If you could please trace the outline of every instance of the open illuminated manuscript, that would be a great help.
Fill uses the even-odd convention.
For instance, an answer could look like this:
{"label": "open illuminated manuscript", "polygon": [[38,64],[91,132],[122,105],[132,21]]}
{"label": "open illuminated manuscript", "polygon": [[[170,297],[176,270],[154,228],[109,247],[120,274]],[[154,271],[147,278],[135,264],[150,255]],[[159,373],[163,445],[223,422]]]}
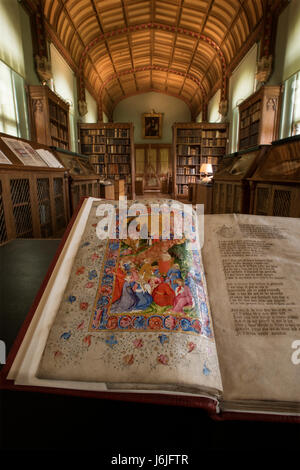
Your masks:
{"label": "open illuminated manuscript", "polygon": [[[102,391],[116,391],[178,395],[207,398],[216,402],[216,411],[236,411],[300,415],[300,294],[298,287],[300,276],[299,234],[300,220],[294,219],[240,215],[213,215],[204,217],[204,245],[201,236],[192,240],[183,232],[180,237],[171,222],[169,236],[165,236],[162,220],[158,215],[158,234],[152,235],[151,205],[163,205],[165,210],[178,201],[156,200],[128,201],[129,212],[121,217],[117,201],[107,201],[87,198],[82,205],[7,377],[17,385],[41,386],[68,389]],[[185,212],[185,205],[181,204],[181,212],[194,232],[202,229],[196,211]],[[146,216],[132,215],[130,208],[139,202],[146,206]],[[134,225],[144,236],[130,237],[130,229]],[[113,207],[113,216],[104,210],[107,205]],[[104,229],[108,237],[100,236]]]}

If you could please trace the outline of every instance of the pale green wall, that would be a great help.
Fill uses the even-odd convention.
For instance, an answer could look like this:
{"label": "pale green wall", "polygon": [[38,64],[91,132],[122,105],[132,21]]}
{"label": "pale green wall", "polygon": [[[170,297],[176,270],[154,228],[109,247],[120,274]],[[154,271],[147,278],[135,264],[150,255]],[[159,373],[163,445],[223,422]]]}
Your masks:
{"label": "pale green wall", "polygon": [[300,0],[292,0],[291,4],[289,5],[287,10],[288,16],[288,22],[286,26],[287,30],[287,38],[285,54],[283,74],[283,80],[285,80],[295,73],[300,69]]}
{"label": "pale green wall", "polygon": [[35,71],[32,43],[30,20],[29,16],[21,5],[17,0],[0,0],[0,59],[12,69],[23,77],[28,84],[35,85],[40,83]]}
{"label": "pale green wall", "polygon": [[25,64],[25,79],[28,84],[33,85],[39,85],[40,81],[36,73],[35,68],[33,53],[31,30],[30,19],[28,15],[22,6],[18,4],[20,15],[21,31],[22,37],[24,58]]}
{"label": "pale green wall", "polygon": [[201,111],[196,118],[196,122],[202,122],[202,111]]}
{"label": "pale green wall", "polygon": [[[174,122],[191,122],[191,114],[187,105],[181,100],[167,95],[154,92],[150,92],[130,97],[121,101],[116,107],[114,111],[113,118],[113,122],[133,122],[134,126],[134,139],[135,143],[172,143],[172,126]],[[151,113],[153,109],[157,113],[163,113],[163,130],[161,139],[142,139],[142,113]]]}
{"label": "pale green wall", "polygon": [[98,119],[98,108],[97,104],[95,100],[90,93],[86,90],[85,91],[86,101],[87,105],[88,113],[81,118],[81,122],[86,123],[96,123]]}
{"label": "pale green wall", "polygon": [[258,46],[255,44],[233,72],[229,81],[229,104],[228,119],[230,123],[229,134],[229,153],[237,151],[237,136],[238,120],[237,105],[247,98],[255,91],[256,83],[255,76],[257,68],[257,54]]}
{"label": "pale green wall", "polygon": [[23,48],[21,30],[20,9],[21,7],[17,0],[0,0],[0,59],[16,72],[20,74],[25,79],[25,69]]}
{"label": "pale green wall", "polygon": [[77,138],[77,122],[79,118],[77,102],[77,87],[75,74],[54,46],[53,44],[50,44],[51,61],[53,78],[53,87],[55,92],[70,104],[69,113],[70,124],[71,150],[73,151],[77,151],[78,145]]}
{"label": "pale green wall", "polygon": [[278,85],[300,70],[300,0],[292,0],[288,6],[279,17],[276,42],[273,73],[268,83],[272,85]]}
{"label": "pale green wall", "polygon": [[219,112],[219,105],[221,98],[221,90],[218,90],[209,102],[208,107],[208,122],[215,123],[220,122],[221,120],[221,116]]}

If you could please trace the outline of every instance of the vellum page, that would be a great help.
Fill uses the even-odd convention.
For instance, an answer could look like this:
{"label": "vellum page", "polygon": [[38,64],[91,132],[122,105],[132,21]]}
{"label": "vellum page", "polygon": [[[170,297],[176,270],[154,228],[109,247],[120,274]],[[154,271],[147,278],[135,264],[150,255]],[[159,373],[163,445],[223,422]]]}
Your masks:
{"label": "vellum page", "polygon": [[300,402],[300,366],[293,363],[292,356],[295,351],[292,347],[292,343],[300,338],[300,219],[240,215],[213,215],[205,217],[205,239],[204,248],[202,252],[211,306],[224,393],[223,397],[224,401],[237,401],[241,400],[295,402]]}
{"label": "vellum page", "polygon": [[[138,240],[111,238],[103,240],[97,236],[96,226],[103,218],[97,214],[97,206],[112,203],[117,210],[118,204],[114,201],[93,201],[88,215],[84,214],[84,224],[78,223],[82,234],[79,241],[76,236],[76,248],[73,253],[67,283],[60,297],[56,311],[42,321],[34,334],[30,349],[34,352],[34,342],[39,345],[34,358],[26,358],[18,374],[16,383],[32,382],[37,385],[73,387],[81,389],[154,389],[196,394],[209,393],[218,394],[222,389],[209,306],[200,250],[189,250],[185,239],[160,240],[151,238]],[[173,200],[140,200],[144,204],[172,204]],[[51,299],[57,299],[53,289],[47,299],[51,306]],[[30,378],[25,374],[30,362]],[[126,218],[127,225],[135,218]]]}

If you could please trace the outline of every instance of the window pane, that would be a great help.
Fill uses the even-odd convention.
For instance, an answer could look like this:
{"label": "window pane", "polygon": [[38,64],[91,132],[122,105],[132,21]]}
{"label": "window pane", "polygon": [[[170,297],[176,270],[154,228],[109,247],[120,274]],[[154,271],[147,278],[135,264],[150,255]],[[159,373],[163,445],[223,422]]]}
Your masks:
{"label": "window pane", "polygon": [[296,135],[300,134],[300,72],[296,75],[297,77],[295,81],[295,89],[296,87],[295,94],[294,108],[293,125],[293,134]]}
{"label": "window pane", "polygon": [[294,74],[290,79],[286,80],[285,84],[283,102],[281,119],[280,134],[280,138],[285,138],[291,136],[292,131],[293,109],[294,109],[295,93],[296,77]]}
{"label": "window pane", "polygon": [[230,153],[235,153],[238,149],[239,128],[239,108],[237,107],[233,109],[232,114],[231,132],[231,136],[230,140],[231,144],[230,149]]}
{"label": "window pane", "polygon": [[135,150],[136,162],[136,173],[138,174],[142,174],[144,173],[145,159],[145,149],[141,148],[143,149],[137,149]]}
{"label": "window pane", "polygon": [[15,95],[16,108],[17,120],[19,131],[19,136],[26,139],[30,139],[29,127],[28,123],[27,104],[27,100],[25,91],[25,87],[24,80],[21,76],[14,72],[12,72],[13,83],[14,87]]}
{"label": "window pane", "polygon": [[160,148],[160,163],[161,167],[160,170],[161,174],[167,174],[169,171],[169,150],[166,148]]}
{"label": "window pane", "polygon": [[70,148],[73,152],[77,152],[77,138],[75,134],[76,130],[75,120],[74,117],[73,113],[70,112],[69,115],[69,124],[70,136],[70,140],[71,148]]}
{"label": "window pane", "polygon": [[16,136],[18,136],[17,116],[15,110],[15,104],[13,88],[12,76],[10,68],[0,61],[0,131],[6,133]]}

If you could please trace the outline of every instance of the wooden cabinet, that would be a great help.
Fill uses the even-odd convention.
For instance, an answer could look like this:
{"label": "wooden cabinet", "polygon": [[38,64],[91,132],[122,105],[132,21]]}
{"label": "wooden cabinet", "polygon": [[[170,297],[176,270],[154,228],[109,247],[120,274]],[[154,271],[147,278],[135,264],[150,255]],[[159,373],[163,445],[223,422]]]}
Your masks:
{"label": "wooden cabinet", "polygon": [[300,208],[299,204],[300,196],[300,184],[288,185],[271,183],[267,184],[257,183],[254,194],[253,205],[253,213],[256,215],[277,216],[284,217],[300,217]]}
{"label": "wooden cabinet", "polygon": [[125,196],[125,181],[124,179],[114,180],[114,196],[116,200],[119,200],[120,197]]}
{"label": "wooden cabinet", "polygon": [[239,106],[239,150],[247,149],[259,145],[270,145],[276,138],[278,122],[277,122],[279,114],[278,111],[279,106],[280,88],[279,86],[264,86],[259,90],[241,103]]}
{"label": "wooden cabinet", "polygon": [[213,174],[217,170],[220,159],[225,155],[227,144],[227,134],[228,128],[227,124],[195,123],[175,123],[173,127],[173,197],[184,197],[188,198],[188,188],[190,183],[199,183],[205,175],[202,170],[202,164],[210,164]]}
{"label": "wooden cabinet", "polygon": [[212,210],[214,214],[231,213],[249,213],[250,203],[250,188],[248,180],[254,173],[261,162],[265,157],[270,146],[260,146],[250,151],[242,151],[226,156],[223,160],[218,170],[214,176],[213,189],[213,206]]}
{"label": "wooden cabinet", "polygon": [[267,155],[258,167],[253,175],[249,180],[251,189],[251,196],[250,213],[257,215],[264,215],[286,217],[300,217],[300,162],[299,158],[300,152],[300,136],[290,138],[275,142],[269,147]]}
{"label": "wooden cabinet", "polygon": [[196,184],[195,204],[200,204],[204,205],[204,214],[211,214],[212,212],[212,199],[213,193],[212,188],[212,184]]}
{"label": "wooden cabinet", "polygon": [[70,203],[70,212],[73,213],[80,201],[81,197],[88,196],[98,198],[100,193],[100,178],[95,172],[87,157],[70,151],[56,148],[54,150],[55,155],[68,171]]}
{"label": "wooden cabinet", "polygon": [[[114,181],[123,180],[125,193],[133,199],[135,198],[135,166],[134,155],[133,132],[133,125],[129,123],[97,123],[93,124],[79,124],[79,132],[81,149],[81,153],[88,155],[96,173],[100,175],[105,179]],[[120,192],[116,191],[117,196]]]}
{"label": "wooden cabinet", "polygon": [[[51,167],[41,161],[35,150],[42,148],[52,154],[54,160],[54,155],[50,149],[39,144],[3,134],[0,134],[0,148],[3,155],[0,162],[0,243],[16,238],[49,238],[61,236],[69,220],[68,181],[65,168]],[[6,157],[10,163],[4,163]],[[27,147],[22,147],[23,143]],[[32,164],[27,164],[27,160]]]}
{"label": "wooden cabinet", "polygon": [[29,93],[32,127],[32,139],[45,145],[58,147],[64,149],[70,149],[69,112],[69,105],[59,97],[47,86],[29,86]]}
{"label": "wooden cabinet", "polygon": [[106,199],[109,200],[114,200],[115,198],[114,184],[112,183],[101,183],[100,186],[100,198]]}
{"label": "wooden cabinet", "polygon": [[143,178],[139,177],[141,178],[137,178],[135,183],[136,195],[144,195],[144,182]]}

